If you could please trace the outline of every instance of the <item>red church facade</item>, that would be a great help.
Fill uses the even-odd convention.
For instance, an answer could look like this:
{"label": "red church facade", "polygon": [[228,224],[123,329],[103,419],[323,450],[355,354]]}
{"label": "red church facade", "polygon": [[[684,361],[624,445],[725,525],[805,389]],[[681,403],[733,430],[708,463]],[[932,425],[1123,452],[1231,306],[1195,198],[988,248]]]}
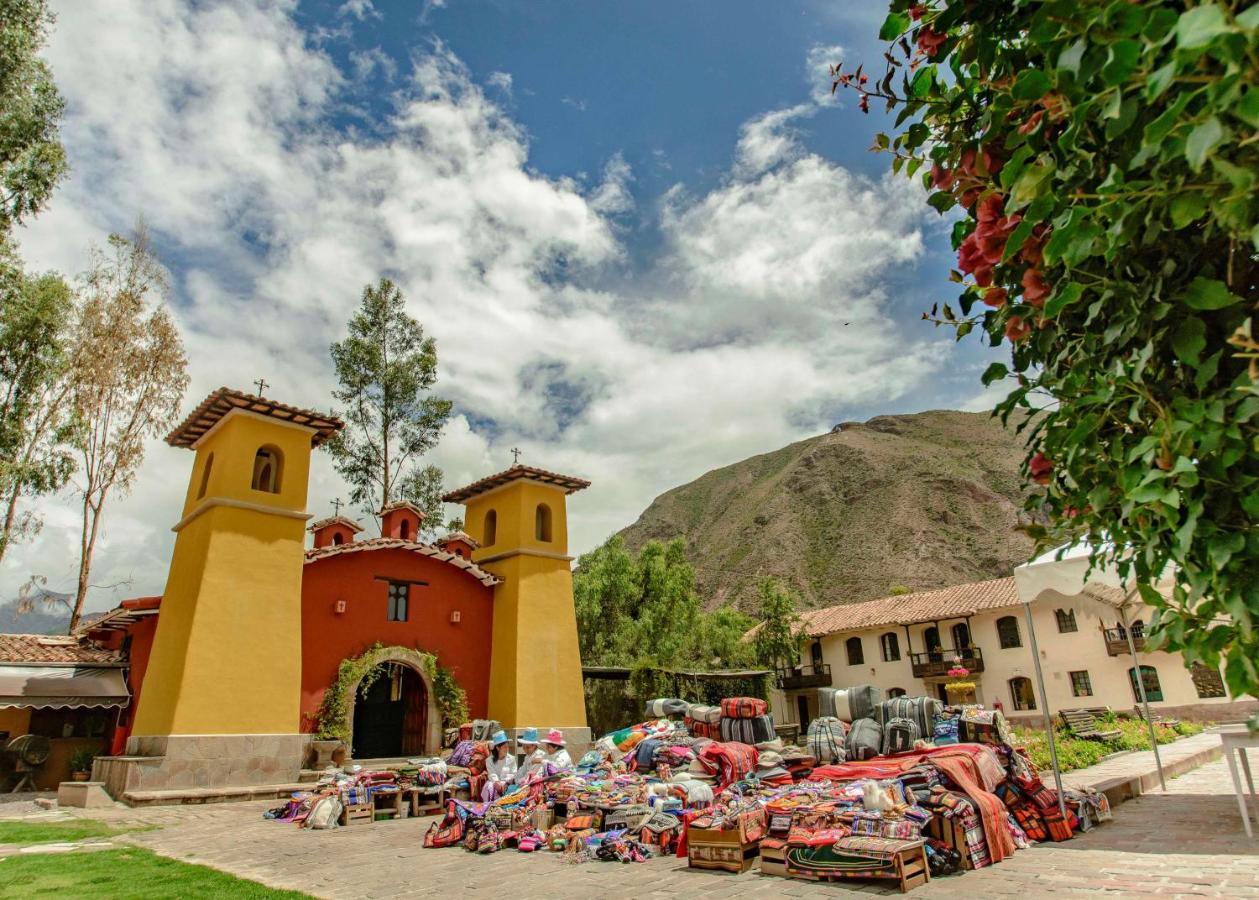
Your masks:
{"label": "red church facade", "polygon": [[[342,515],[314,523],[314,547],[307,551],[302,582],[302,637],[301,731],[314,734],[325,691],[336,681],[341,663],[380,645],[432,654],[466,692],[470,716],[485,718],[488,702],[495,577],[469,561],[475,543],[464,534],[451,535],[434,545],[416,541],[424,514],[408,503],[399,503],[382,510],[382,537],[358,540],[359,526]],[[432,753],[432,708],[427,681],[403,666],[393,666],[387,675],[354,702],[352,754],[357,758]],[[113,744],[125,743],[132,712],[137,706],[160,609],[160,597],[126,601],[91,628],[91,636],[108,646],[128,650],[132,702],[121,716]]]}

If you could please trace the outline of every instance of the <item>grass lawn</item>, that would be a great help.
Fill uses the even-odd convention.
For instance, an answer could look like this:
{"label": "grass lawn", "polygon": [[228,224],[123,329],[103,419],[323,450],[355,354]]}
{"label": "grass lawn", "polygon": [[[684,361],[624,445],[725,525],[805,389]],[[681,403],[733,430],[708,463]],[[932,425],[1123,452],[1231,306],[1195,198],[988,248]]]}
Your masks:
{"label": "grass lawn", "polygon": [[80,841],[95,838],[104,838],[132,831],[149,830],[145,827],[116,829],[103,822],[86,819],[76,819],[65,821],[0,821],[0,844],[11,844],[26,845],[39,843]]}
{"label": "grass lawn", "polygon": [[175,861],[139,848],[61,854],[33,854],[0,858],[0,897],[4,900],[42,896],[128,900],[156,900],[177,897],[181,900],[216,900],[220,898],[265,898],[269,900],[297,900],[309,896],[298,892],[277,890],[203,866]]}

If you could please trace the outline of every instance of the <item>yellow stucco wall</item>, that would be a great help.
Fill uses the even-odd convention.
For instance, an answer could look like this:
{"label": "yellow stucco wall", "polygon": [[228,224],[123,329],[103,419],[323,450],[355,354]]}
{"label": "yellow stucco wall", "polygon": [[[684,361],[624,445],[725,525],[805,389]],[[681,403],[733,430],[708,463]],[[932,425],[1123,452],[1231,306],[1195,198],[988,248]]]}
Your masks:
{"label": "yellow stucco wall", "polygon": [[[145,685],[132,733],[136,735],[204,734],[291,734],[299,731],[301,660],[300,600],[311,432],[259,416],[231,414],[200,441],[173,554]],[[279,494],[251,489],[254,455],[260,446],[277,447],[283,458]],[[204,496],[199,495],[210,453],[214,457]]]}
{"label": "yellow stucco wall", "polygon": [[[472,558],[505,581],[495,588],[493,636],[490,679],[489,715],[508,727],[586,727],[586,722],[570,560],[567,555],[566,494],[555,487],[519,480],[487,494],[472,498],[466,506],[465,529],[482,544]],[[537,505],[546,504],[551,510],[551,541],[539,540],[536,531]],[[493,509],[497,520],[494,541],[487,543],[486,516]]]}

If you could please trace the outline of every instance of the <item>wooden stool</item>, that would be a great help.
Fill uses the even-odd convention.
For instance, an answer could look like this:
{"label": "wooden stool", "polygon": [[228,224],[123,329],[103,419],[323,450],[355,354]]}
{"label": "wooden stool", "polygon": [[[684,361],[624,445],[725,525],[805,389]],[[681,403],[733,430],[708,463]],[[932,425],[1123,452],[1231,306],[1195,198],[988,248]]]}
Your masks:
{"label": "wooden stool", "polygon": [[394,790],[390,791],[375,791],[371,795],[373,819],[380,817],[388,819],[399,819],[403,817],[402,796],[402,790]]}

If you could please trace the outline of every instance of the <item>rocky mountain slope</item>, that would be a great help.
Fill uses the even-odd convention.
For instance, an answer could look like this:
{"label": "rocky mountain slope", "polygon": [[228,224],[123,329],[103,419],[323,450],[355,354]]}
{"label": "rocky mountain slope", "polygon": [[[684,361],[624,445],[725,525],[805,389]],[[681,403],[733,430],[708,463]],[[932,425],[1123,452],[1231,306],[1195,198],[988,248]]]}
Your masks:
{"label": "rocky mountain slope", "polygon": [[919,414],[875,417],[864,423],[844,423],[828,433],[708,473],[657,498],[623,536],[634,549],[653,538],[685,537],[703,597],[709,609],[731,600],[745,610],[754,607],[756,583],[762,575],[774,575],[794,585],[806,606],[822,606],[886,596],[902,589],[919,590],[1007,575],[1031,554],[1032,541],[1016,529],[1025,491],[1018,469],[1023,455],[1022,440],[986,413],[934,411]]}

